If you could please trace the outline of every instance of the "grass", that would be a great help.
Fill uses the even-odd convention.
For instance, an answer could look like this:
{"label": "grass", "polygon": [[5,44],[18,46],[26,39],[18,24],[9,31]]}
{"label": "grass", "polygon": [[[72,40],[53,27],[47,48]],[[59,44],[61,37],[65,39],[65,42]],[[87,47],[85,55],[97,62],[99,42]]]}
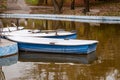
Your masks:
{"label": "grass", "polygon": [[37,5],[38,4],[38,0],[26,0],[26,3],[30,5]]}

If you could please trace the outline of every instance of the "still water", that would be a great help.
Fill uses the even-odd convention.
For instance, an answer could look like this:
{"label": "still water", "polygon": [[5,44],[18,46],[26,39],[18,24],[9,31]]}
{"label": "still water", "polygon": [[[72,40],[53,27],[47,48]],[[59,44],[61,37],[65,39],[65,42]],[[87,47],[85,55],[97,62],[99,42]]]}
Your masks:
{"label": "still water", "polygon": [[49,21],[43,20],[45,21],[34,20],[36,22],[33,24],[31,24],[30,21],[34,22],[33,21],[33,20],[28,20],[26,21],[30,23],[25,23],[27,22],[20,24],[26,26],[26,28],[39,29],[63,29],[69,31],[76,30],[77,32],[77,39],[92,39],[97,40],[99,41],[96,52],[94,52],[88,55],[76,55],[70,54],[72,55],[63,54],[65,55],[57,54],[49,54],[30,52],[19,52],[19,54],[2,58],[0,60],[0,79],[7,80],[120,80],[120,60],[119,62],[120,56],[120,29],[119,31],[120,24],[113,24],[85,23],[76,22],[58,21]]}

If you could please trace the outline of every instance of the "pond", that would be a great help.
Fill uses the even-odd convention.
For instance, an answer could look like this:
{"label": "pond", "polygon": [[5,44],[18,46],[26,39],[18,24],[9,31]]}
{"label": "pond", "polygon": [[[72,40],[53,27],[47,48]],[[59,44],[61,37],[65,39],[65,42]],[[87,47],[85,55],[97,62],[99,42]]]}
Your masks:
{"label": "pond", "polygon": [[[38,20],[34,20],[28,19],[23,23],[20,24],[27,27],[24,28],[39,29],[63,29],[67,31],[77,30],[77,39],[97,40],[99,41],[96,52],[92,53],[89,55],[76,55],[70,54],[72,55],[63,54],[65,55],[57,54],[51,54],[45,53],[47,54],[42,53],[30,52],[22,52],[20,51],[18,55],[13,55],[11,59],[11,56],[3,58],[0,59],[6,59],[1,61],[0,66],[1,66],[0,71],[1,77],[5,78],[5,80],[119,80],[120,78],[120,60],[119,62],[120,54],[120,29],[119,31],[120,24],[115,24],[95,23],[87,23],[64,21],[56,21]],[[6,64],[2,64],[5,63],[6,61]]]}

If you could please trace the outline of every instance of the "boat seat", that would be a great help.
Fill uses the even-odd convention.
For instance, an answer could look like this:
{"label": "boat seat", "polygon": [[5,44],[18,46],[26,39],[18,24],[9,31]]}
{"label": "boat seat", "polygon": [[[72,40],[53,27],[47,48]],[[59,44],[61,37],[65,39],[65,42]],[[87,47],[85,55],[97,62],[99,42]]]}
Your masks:
{"label": "boat seat", "polygon": [[55,42],[50,42],[49,44],[55,45]]}
{"label": "boat seat", "polygon": [[64,38],[64,40],[69,40],[69,38]]}
{"label": "boat seat", "polygon": [[36,33],[40,33],[42,31],[40,30],[30,30],[27,32]]}
{"label": "boat seat", "polygon": [[76,33],[76,30],[73,30],[70,32],[75,33]]}

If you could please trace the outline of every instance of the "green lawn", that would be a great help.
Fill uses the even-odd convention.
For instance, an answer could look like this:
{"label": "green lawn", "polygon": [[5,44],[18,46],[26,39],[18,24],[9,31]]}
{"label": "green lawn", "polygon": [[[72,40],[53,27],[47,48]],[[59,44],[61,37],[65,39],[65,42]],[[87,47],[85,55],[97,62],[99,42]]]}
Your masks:
{"label": "green lawn", "polygon": [[37,5],[38,4],[38,0],[26,0],[26,3],[30,5]]}

